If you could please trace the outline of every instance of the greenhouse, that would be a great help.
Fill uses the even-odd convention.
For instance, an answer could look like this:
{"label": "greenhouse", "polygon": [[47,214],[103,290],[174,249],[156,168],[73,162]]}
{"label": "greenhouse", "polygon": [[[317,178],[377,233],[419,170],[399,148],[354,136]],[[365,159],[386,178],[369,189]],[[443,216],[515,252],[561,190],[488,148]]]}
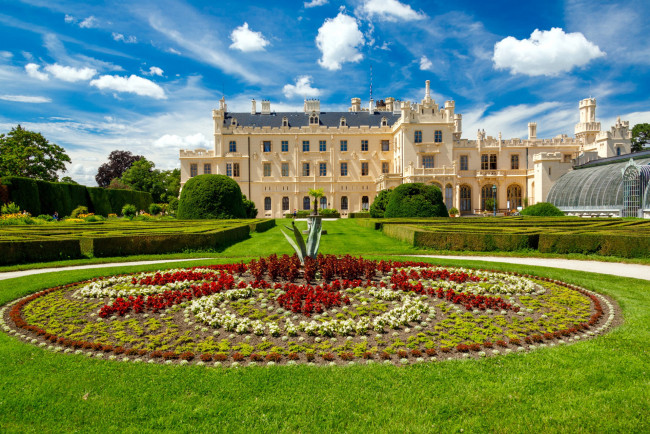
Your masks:
{"label": "greenhouse", "polygon": [[650,150],[639,153],[599,160],[578,166],[558,179],[549,192],[547,200],[569,215],[594,216],[639,217],[650,218]]}

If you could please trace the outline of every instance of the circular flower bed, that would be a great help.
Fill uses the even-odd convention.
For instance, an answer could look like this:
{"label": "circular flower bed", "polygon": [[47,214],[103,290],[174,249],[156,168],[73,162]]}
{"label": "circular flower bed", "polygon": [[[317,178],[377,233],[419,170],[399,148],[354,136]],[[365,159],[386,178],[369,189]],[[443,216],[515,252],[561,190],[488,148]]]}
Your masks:
{"label": "circular flower bed", "polygon": [[362,258],[326,256],[307,259],[302,267],[296,256],[271,257],[241,263],[115,276],[49,289],[20,300],[0,310],[3,329],[33,343],[60,352],[85,354],[92,357],[155,363],[193,363],[226,366],[309,363],[340,364],[384,362],[401,364],[461,357],[480,357],[557,345],[589,338],[611,326],[614,316],[613,305],[601,295],[557,281],[525,275],[461,268],[439,267],[427,263],[371,261]]}

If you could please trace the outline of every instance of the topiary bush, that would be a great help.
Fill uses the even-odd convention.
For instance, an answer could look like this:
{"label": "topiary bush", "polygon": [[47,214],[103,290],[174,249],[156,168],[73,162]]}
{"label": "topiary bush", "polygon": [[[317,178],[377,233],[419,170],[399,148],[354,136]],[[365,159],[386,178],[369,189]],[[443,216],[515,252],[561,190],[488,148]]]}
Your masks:
{"label": "topiary bush", "polygon": [[383,218],[388,204],[392,189],[381,190],[375,198],[369,210],[370,212],[370,216],[374,218]]}
{"label": "topiary bush", "polygon": [[89,212],[87,207],[85,206],[78,206],[72,211],[70,215],[72,218],[76,218],[81,214],[88,214]]}
{"label": "topiary bush", "polygon": [[235,219],[247,217],[240,188],[236,181],[229,177],[222,175],[210,175],[206,174],[196,176],[188,180],[182,190],[179,202],[177,217],[181,219]]}
{"label": "topiary bush", "polygon": [[134,205],[130,204],[125,204],[123,207],[121,212],[124,217],[132,218],[136,215],[137,211],[137,209]]}
{"label": "topiary bush", "polygon": [[384,215],[385,218],[406,217],[448,217],[449,215],[443,200],[441,190],[437,187],[433,185],[427,185],[419,183],[407,183],[396,187],[391,194]]}
{"label": "topiary bush", "polygon": [[547,202],[541,202],[523,209],[520,213],[521,215],[534,216],[540,216],[544,217],[553,216],[564,216],[564,212],[563,212],[552,204]]}

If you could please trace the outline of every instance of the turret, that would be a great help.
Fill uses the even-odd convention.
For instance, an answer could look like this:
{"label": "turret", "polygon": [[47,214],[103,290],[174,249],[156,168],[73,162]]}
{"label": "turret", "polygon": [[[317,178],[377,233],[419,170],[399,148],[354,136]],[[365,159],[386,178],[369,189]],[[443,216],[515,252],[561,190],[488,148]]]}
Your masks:
{"label": "turret", "polygon": [[304,112],[307,113],[314,113],[320,114],[320,101],[317,99],[305,99],[304,102]]}
{"label": "turret", "polygon": [[268,100],[262,100],[262,105],[261,114],[265,115],[269,115],[271,112],[270,101]]}
{"label": "turret", "polygon": [[528,138],[529,140],[533,140],[536,139],[536,130],[537,126],[536,122],[529,122],[528,125]]}
{"label": "turret", "polygon": [[584,145],[593,143],[597,134],[600,132],[601,128],[600,122],[596,122],[596,98],[588,98],[580,101],[579,105],[580,121],[575,127],[575,135],[577,139],[581,139]]}
{"label": "turret", "polygon": [[351,101],[351,106],[349,109],[350,112],[357,112],[361,111],[361,99],[359,98],[352,98]]}

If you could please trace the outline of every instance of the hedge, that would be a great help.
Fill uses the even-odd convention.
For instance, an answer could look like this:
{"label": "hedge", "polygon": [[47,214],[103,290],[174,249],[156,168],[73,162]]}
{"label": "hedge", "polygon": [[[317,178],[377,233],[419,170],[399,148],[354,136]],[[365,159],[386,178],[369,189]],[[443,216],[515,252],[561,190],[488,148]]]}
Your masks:
{"label": "hedge", "polygon": [[353,218],[362,219],[371,218],[371,216],[369,212],[355,212],[351,213],[348,213],[348,218]]}
{"label": "hedge", "polygon": [[19,177],[4,177],[0,182],[8,188],[10,200],[17,204],[21,209],[27,211],[34,216],[44,214],[52,215],[56,211],[61,216],[68,216],[77,206],[86,206],[90,212],[100,215],[106,216],[111,213],[119,213],[124,204],[130,203],[140,210],[147,210],[152,198],[151,193],[127,190],[105,189],[97,187],[87,187],[82,185],[63,183],[56,183]]}
{"label": "hedge", "polygon": [[57,239],[55,240],[18,241],[0,242],[0,250],[2,253],[0,256],[0,265],[8,265],[22,263],[54,261],[69,259],[76,259],[82,257],[79,240],[71,239]]}
{"label": "hedge", "polygon": [[539,251],[545,253],[570,253],[597,254],[607,256],[616,256],[628,258],[641,258],[650,257],[650,237],[644,236],[617,235],[615,234],[587,234],[541,234],[539,238]]}
{"label": "hedge", "polygon": [[252,231],[253,230],[259,233],[264,232],[276,226],[276,222],[275,219],[266,219],[268,220],[264,220],[251,224],[250,226]]}

